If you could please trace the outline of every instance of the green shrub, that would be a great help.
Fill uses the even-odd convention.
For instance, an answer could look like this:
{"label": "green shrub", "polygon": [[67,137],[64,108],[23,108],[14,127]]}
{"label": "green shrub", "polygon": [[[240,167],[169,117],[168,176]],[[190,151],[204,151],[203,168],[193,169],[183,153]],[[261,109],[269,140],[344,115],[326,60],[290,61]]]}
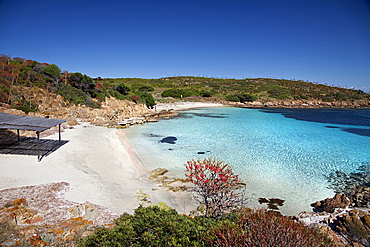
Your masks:
{"label": "green shrub", "polygon": [[114,88],[114,90],[118,91],[119,93],[123,95],[127,95],[130,90],[130,88],[123,83],[121,83],[117,84]]}
{"label": "green shrub", "polygon": [[140,207],[136,209],[134,215],[130,215],[125,213],[115,221],[115,226],[111,229],[107,229],[103,228],[97,231],[93,235],[81,240],[81,246],[207,246],[205,239],[209,227],[212,220],[199,217],[193,218],[183,215],[179,215],[176,210],[172,209],[168,210],[155,206],[149,207]]}
{"label": "green shrub", "polygon": [[9,93],[10,92],[10,88],[5,85],[4,86],[5,82],[4,83],[3,85],[0,81],[0,91],[4,92],[5,93]]}
{"label": "green shrub", "polygon": [[128,99],[130,98],[126,96],[113,89],[110,89],[109,92],[110,95],[116,98],[121,100]]}
{"label": "green shrub", "polygon": [[237,94],[229,95],[228,94],[225,98],[226,100],[234,102],[243,102],[241,103],[248,102],[252,102],[258,99],[256,98],[258,97],[248,94],[244,93],[244,94],[235,95]]}
{"label": "green shrub", "polygon": [[200,96],[205,97],[212,97],[212,93],[210,91],[206,91],[204,90],[200,92]]}
{"label": "green shrub", "polygon": [[23,106],[18,106],[14,107],[15,109],[20,110],[26,113],[27,114],[30,112],[35,112],[37,109],[37,107],[34,108],[34,107],[27,105],[21,105]]}
{"label": "green shrub", "polygon": [[144,85],[145,86],[140,86],[138,89],[138,91],[143,92],[149,92],[154,91],[154,88],[150,86]]}
{"label": "green shrub", "polygon": [[82,104],[92,107],[98,108],[99,106],[94,102],[92,100],[90,95],[82,90],[66,84],[60,82],[58,90],[58,94],[62,96],[62,98],[63,96],[65,101],[69,101],[75,104],[75,105]]}
{"label": "green shrub", "polygon": [[237,102],[239,102],[239,97],[236,95],[228,95],[224,98],[228,101]]}
{"label": "green shrub", "polygon": [[249,94],[243,93],[245,94],[242,94],[238,95],[239,101],[243,103],[246,102],[252,102],[256,100],[258,98]]}
{"label": "green shrub", "polygon": [[27,114],[30,112],[34,112],[37,111],[38,107],[38,105],[34,102],[30,100],[26,100],[26,99],[24,96],[17,93],[13,96],[16,96],[16,98],[12,100],[11,99],[11,104],[13,107],[14,108],[18,110],[21,110]]}
{"label": "green shrub", "polygon": [[344,101],[348,99],[348,95],[343,93],[336,93],[335,95],[335,99],[339,101]]}
{"label": "green shrub", "polygon": [[272,89],[268,91],[269,95],[269,97],[277,98],[278,99],[282,99],[289,98],[291,94],[291,92],[283,88],[279,87],[276,87],[272,88]]}
{"label": "green shrub", "polygon": [[146,92],[137,92],[138,97],[139,96],[141,101],[146,104],[147,107],[150,108],[154,106],[155,104],[156,106],[155,100],[151,94]]}
{"label": "green shrub", "polygon": [[54,64],[52,64],[42,68],[42,72],[47,76],[49,77],[51,81],[56,82],[58,82],[61,77],[60,72],[61,74],[61,72],[60,68],[56,65]]}
{"label": "green shrub", "polygon": [[199,93],[195,91],[184,89],[169,89],[162,92],[162,97],[167,97],[180,98],[184,98],[189,97],[195,95],[199,95]]}
{"label": "green shrub", "polygon": [[349,96],[351,97],[351,98],[355,100],[360,100],[365,99],[359,94],[354,94]]}

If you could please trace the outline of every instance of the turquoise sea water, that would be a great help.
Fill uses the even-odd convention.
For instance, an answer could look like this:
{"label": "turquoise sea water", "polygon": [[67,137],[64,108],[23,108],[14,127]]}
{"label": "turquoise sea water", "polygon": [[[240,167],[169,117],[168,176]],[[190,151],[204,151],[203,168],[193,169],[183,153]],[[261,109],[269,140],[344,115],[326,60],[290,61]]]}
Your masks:
{"label": "turquoise sea water", "polygon": [[293,215],[303,211],[312,211],[310,204],[318,200],[333,196],[334,192],[327,188],[328,184],[326,176],[335,171],[354,172],[359,166],[370,162],[370,109],[337,110],[329,109],[255,109],[221,107],[219,108],[202,108],[182,112],[179,118],[130,127],[126,132],[127,137],[142,161],[150,169],[164,167],[177,174],[182,175],[186,161],[192,159],[214,157],[231,165],[235,171],[247,185],[248,195],[251,199],[249,206],[256,208],[263,207],[256,202],[259,197],[284,199],[285,203],[280,209],[281,213]]}

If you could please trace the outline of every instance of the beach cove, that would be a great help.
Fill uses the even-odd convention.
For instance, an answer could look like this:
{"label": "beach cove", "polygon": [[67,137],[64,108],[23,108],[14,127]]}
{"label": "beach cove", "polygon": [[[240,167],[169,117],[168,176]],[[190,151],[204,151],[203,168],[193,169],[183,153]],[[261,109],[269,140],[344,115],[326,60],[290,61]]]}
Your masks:
{"label": "beach cove", "polygon": [[[192,200],[190,193],[169,191],[147,178],[154,169],[161,167],[168,169],[170,174],[181,178],[184,174],[183,164],[188,160],[196,158],[216,157],[231,165],[236,173],[240,174],[246,183],[251,201],[247,206],[255,208],[264,207],[256,203],[258,197],[289,199],[281,209],[282,213],[290,215],[311,210],[310,203],[332,196],[333,192],[326,188],[328,184],[324,180],[323,175],[342,167],[344,172],[352,172],[368,158],[361,159],[360,157],[367,154],[358,149],[355,155],[349,148],[347,154],[348,158],[331,161],[332,157],[325,157],[326,151],[338,152],[330,146],[330,141],[326,140],[322,147],[318,146],[312,151],[324,156],[326,161],[319,160],[314,154],[305,155],[304,148],[313,145],[313,141],[327,131],[349,133],[360,129],[350,125],[332,124],[328,126],[312,122],[308,129],[301,120],[298,127],[288,126],[286,121],[290,122],[295,121],[289,112],[279,113],[279,109],[252,109],[223,107],[219,104],[207,103],[178,102],[171,104],[158,104],[156,110],[175,110],[180,112],[180,116],[174,119],[134,126],[127,129],[119,129],[95,126],[87,122],[82,122],[71,129],[66,129],[62,134],[62,139],[69,142],[38,162],[36,156],[14,155],[0,155],[0,169],[4,172],[0,173],[0,190],[32,185],[39,185],[57,182],[68,182],[71,188],[64,196],[68,200],[80,203],[89,202],[103,206],[118,215],[125,212],[132,213],[139,205],[138,195],[143,194],[147,195],[153,204],[162,202],[182,213],[188,213],[196,207]],[[227,121],[229,114],[224,110],[246,112],[251,110],[250,120],[261,124],[257,129],[251,121],[247,123],[248,128],[236,134],[231,127],[218,128],[217,121]],[[233,145],[241,141],[246,141],[242,150],[236,146],[232,151],[217,143],[227,143],[230,136],[237,137]],[[286,144],[280,143],[279,139],[293,134],[305,137],[307,141],[295,140]],[[301,163],[312,162],[318,167],[314,170],[297,168],[300,164],[287,162],[293,159]],[[274,146],[266,146],[253,131],[275,137],[269,140]],[[231,159],[232,156],[242,152],[245,157],[243,158],[253,166],[241,166],[240,161]],[[168,135],[178,138],[175,144],[159,142]],[[275,114],[270,123],[261,115],[261,110],[264,115],[272,113],[262,111],[271,111]],[[176,125],[184,130],[189,130],[190,137],[176,132]],[[215,124],[207,122],[197,125],[194,118],[215,121]],[[216,128],[226,134],[221,138],[211,132]],[[282,122],[277,127],[281,129],[288,128],[286,133],[279,133],[274,127],[278,122]],[[180,123],[171,124],[171,121],[182,121],[181,119],[189,120],[185,126]],[[249,139],[241,140],[244,132],[250,133]],[[55,134],[44,138],[57,140],[59,136]],[[307,196],[306,186],[316,197]],[[291,152],[288,146],[295,146],[300,149]],[[235,127],[239,120],[230,119]],[[195,137],[200,146],[191,142]],[[187,149],[191,150],[192,154],[181,152]],[[154,142],[154,146],[147,142],[150,138]],[[301,188],[292,192],[291,187]],[[181,143],[189,137],[185,146]],[[273,181],[285,181],[281,185]],[[316,111],[302,108],[301,111]],[[351,139],[359,136],[352,133]],[[307,178],[301,184],[303,175]],[[171,132],[163,132],[163,128]],[[270,157],[276,160],[271,162]],[[364,131],[369,131],[367,126]],[[278,157],[284,160],[278,161]]]}
{"label": "beach cove", "polygon": [[[132,213],[139,205],[138,195],[143,194],[148,195],[151,202],[155,204],[161,202],[183,213],[187,213],[195,207],[191,204],[190,195],[184,192],[172,192],[160,187],[152,181],[148,180],[151,170],[144,166],[125,137],[125,130],[96,126],[86,122],[82,122],[71,129],[66,129],[62,134],[62,139],[69,142],[38,162],[35,156],[1,154],[0,159],[0,203],[5,204],[1,195],[1,190],[33,185],[40,185],[58,182],[66,182],[70,184],[70,191],[65,192],[65,198],[71,201],[80,203],[89,202],[103,206],[116,214],[121,214],[125,212]],[[205,103],[181,103],[177,104],[160,104],[156,110],[174,110],[204,107],[220,106],[219,104]],[[58,140],[58,133],[43,138]],[[19,199],[16,194],[13,199]]]}

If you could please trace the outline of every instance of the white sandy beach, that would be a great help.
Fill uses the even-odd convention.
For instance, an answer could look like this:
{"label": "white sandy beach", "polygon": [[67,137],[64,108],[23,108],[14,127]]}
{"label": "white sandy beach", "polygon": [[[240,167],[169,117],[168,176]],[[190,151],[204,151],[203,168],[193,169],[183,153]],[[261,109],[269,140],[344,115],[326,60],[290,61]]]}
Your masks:
{"label": "white sandy beach", "polygon": [[197,102],[175,102],[173,103],[159,103],[155,106],[157,111],[166,110],[173,110],[175,111],[184,110],[196,108],[203,108],[214,107],[218,107],[225,106],[219,103],[215,103]]}
{"label": "white sandy beach", "polygon": [[[66,193],[65,197],[69,200],[82,203],[86,201],[104,206],[118,214],[125,212],[131,213],[139,204],[136,198],[137,193],[141,191],[149,196],[152,203],[164,202],[169,206],[177,209],[179,213],[187,213],[192,209],[189,197],[185,192],[170,192],[160,188],[151,181],[147,180],[150,171],[146,169],[126,139],[124,130],[112,129],[90,125],[89,123],[83,123],[62,133],[62,139],[68,142],[57,150],[45,157],[39,163],[36,156],[0,154],[0,190],[24,186],[35,185],[64,181],[70,183],[72,190]],[[180,110],[199,107],[221,106],[217,104],[197,103],[182,103],[178,104],[159,105],[157,110],[168,109]],[[58,133],[42,139],[58,140]]]}

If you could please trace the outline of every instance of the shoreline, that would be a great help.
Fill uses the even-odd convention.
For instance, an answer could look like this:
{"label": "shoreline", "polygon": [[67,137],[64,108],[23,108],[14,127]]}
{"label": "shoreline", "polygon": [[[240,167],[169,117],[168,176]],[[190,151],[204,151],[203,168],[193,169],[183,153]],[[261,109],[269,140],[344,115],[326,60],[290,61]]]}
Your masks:
{"label": "shoreline", "polygon": [[184,102],[186,101],[183,102],[163,103],[158,103],[155,107],[156,111],[164,111],[162,110],[171,111],[177,111],[193,109],[198,108],[219,107],[221,107],[228,106],[220,103],[200,102]]}
{"label": "shoreline", "polygon": [[[0,197],[5,190],[27,186],[41,185],[59,182],[66,182],[70,184],[71,190],[66,192],[64,198],[72,202],[83,203],[87,201],[107,208],[118,215],[126,212],[131,213],[140,205],[136,195],[140,192],[147,194],[153,203],[163,202],[174,208],[179,209],[177,198],[163,189],[156,189],[156,184],[146,178],[150,173],[140,161],[120,131],[103,127],[93,126],[87,123],[83,123],[72,130],[66,130],[62,135],[62,140],[70,141],[39,162],[35,156],[15,155],[0,154],[0,168],[2,172],[0,176]],[[58,139],[57,135],[55,134],[42,139]],[[0,200],[3,204],[7,202]]]}
{"label": "shoreline", "polygon": [[[0,194],[7,190],[20,188],[26,186],[40,186],[51,183],[66,182],[70,184],[71,190],[67,191],[63,198],[74,203],[83,203],[87,201],[105,207],[116,214],[131,213],[141,204],[137,198],[140,193],[148,195],[150,200],[154,205],[162,201],[168,206],[175,209],[180,213],[189,213],[194,207],[186,192],[175,192],[169,191],[149,179],[150,172],[140,159],[125,136],[124,129],[113,129],[92,125],[85,121],[71,129],[64,130],[61,139],[68,142],[38,162],[36,156],[0,154],[0,168],[2,172],[0,176]],[[160,109],[169,108],[173,110],[183,110],[195,108],[221,106],[221,104],[192,102],[160,105]],[[56,133],[41,139],[52,140],[58,140],[58,134]],[[0,200],[4,205],[6,201]]]}
{"label": "shoreline", "polygon": [[[66,192],[64,198],[71,201],[79,203],[90,202],[107,208],[118,215],[124,212],[132,213],[139,205],[138,194],[143,193],[148,195],[153,204],[162,202],[182,213],[187,213],[196,207],[190,198],[190,193],[168,191],[148,178],[151,172],[140,159],[128,140],[124,129],[112,129],[93,125],[84,121],[72,129],[67,129],[62,134],[62,139],[69,142],[38,162],[35,156],[0,154],[0,168],[2,172],[0,176],[0,192],[6,189],[18,188],[23,186],[40,185],[58,182],[68,182],[72,189]],[[218,107],[227,107],[229,106],[218,103],[190,102],[177,102],[173,103],[159,103],[156,110],[179,111],[197,108]],[[42,139],[58,139],[57,133]],[[173,173],[169,170],[169,176]]]}

